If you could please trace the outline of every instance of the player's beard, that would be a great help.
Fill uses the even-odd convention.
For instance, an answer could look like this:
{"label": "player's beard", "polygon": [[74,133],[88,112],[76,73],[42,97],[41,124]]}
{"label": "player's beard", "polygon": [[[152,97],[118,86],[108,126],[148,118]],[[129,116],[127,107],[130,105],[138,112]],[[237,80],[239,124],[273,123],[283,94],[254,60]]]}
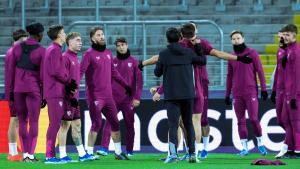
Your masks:
{"label": "player's beard", "polygon": [[94,43],[96,42],[92,42],[92,43],[91,47],[96,50],[100,52],[103,52],[106,48],[106,44],[105,43],[103,44],[99,44],[99,42]]}
{"label": "player's beard", "polygon": [[127,59],[130,55],[130,51],[131,50],[127,49],[127,52],[123,54],[121,54],[118,50],[117,53],[117,58],[121,60],[123,60]]}
{"label": "player's beard", "polygon": [[235,52],[236,53],[241,53],[248,47],[244,44],[246,43],[241,43],[243,44],[233,45],[233,49]]}

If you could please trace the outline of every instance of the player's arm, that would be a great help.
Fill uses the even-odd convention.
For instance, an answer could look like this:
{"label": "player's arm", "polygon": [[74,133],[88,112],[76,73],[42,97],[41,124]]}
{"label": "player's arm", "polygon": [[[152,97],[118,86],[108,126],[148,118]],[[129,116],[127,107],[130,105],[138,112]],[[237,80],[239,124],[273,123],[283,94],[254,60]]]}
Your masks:
{"label": "player's arm", "polygon": [[159,57],[157,63],[156,64],[156,68],[155,66],[154,72],[155,76],[159,77],[162,76],[163,72],[163,68],[162,59],[163,58]]}
{"label": "player's arm", "polygon": [[138,66],[138,68],[142,71],[143,71],[143,67],[146,66],[156,64],[156,63],[158,60],[159,55],[153,55],[152,57],[148,59],[143,61],[144,60],[140,60]]}
{"label": "player's arm", "polygon": [[232,87],[233,75],[233,68],[231,63],[229,62],[228,61],[227,72],[226,87],[225,102],[228,105],[232,104],[231,103],[230,96]]}
{"label": "player's arm", "polygon": [[223,59],[228,60],[234,60],[249,64],[250,63],[252,63],[252,58],[244,56],[238,56],[230,54],[226,52],[220,51],[216,49],[212,49],[210,52],[210,55]]}

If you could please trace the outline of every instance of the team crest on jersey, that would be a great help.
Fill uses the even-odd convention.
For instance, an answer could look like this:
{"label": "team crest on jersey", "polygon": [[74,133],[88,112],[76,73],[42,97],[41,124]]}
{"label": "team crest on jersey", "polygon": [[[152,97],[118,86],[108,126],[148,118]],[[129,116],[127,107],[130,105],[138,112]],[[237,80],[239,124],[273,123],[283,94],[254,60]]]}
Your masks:
{"label": "team crest on jersey", "polygon": [[252,101],[255,101],[256,99],[257,98],[252,98]]}
{"label": "team crest on jersey", "polygon": [[114,64],[114,67],[117,67],[118,65],[119,64]]}
{"label": "team crest on jersey", "polygon": [[61,101],[59,101],[60,108],[61,107],[63,106],[63,102]]}
{"label": "team crest on jersey", "polygon": [[72,65],[75,65],[75,63],[76,62],[72,61]]}
{"label": "team crest on jersey", "polygon": [[107,55],[107,58],[110,59],[111,59],[111,57],[108,53]]}
{"label": "team crest on jersey", "polygon": [[97,106],[99,103],[99,101],[94,101],[94,104]]}
{"label": "team crest on jersey", "polygon": [[132,67],[132,63],[128,63],[128,66],[129,68]]}
{"label": "team crest on jersey", "polygon": [[99,60],[100,58],[100,56],[96,56],[96,59]]}
{"label": "team crest on jersey", "polygon": [[67,115],[70,116],[71,116],[71,111],[67,111]]}

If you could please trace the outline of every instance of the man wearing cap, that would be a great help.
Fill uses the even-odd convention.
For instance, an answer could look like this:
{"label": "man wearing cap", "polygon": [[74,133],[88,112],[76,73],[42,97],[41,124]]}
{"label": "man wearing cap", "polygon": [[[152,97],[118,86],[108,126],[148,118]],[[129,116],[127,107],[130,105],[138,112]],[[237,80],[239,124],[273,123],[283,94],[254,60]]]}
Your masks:
{"label": "man wearing cap", "polygon": [[23,155],[23,162],[36,162],[37,160],[34,156],[36,145],[38,133],[38,121],[40,112],[41,100],[42,102],[41,89],[42,85],[41,72],[40,70],[45,53],[45,48],[41,46],[39,42],[42,40],[44,28],[40,23],[34,23],[26,27],[26,31],[29,33],[30,37],[25,41],[17,44],[13,47],[12,52],[12,60],[8,67],[10,71],[8,76],[11,77],[12,82],[9,84],[13,84],[12,89],[14,96],[14,100],[15,106],[19,121],[19,133],[20,139]]}
{"label": "man wearing cap", "polygon": [[62,25],[53,25],[48,28],[47,34],[53,42],[46,50],[45,58],[43,64],[44,64],[43,71],[43,86],[44,96],[47,102],[48,106],[49,126],[48,125],[46,144],[46,158],[45,163],[48,164],[66,163],[66,161],[61,161],[56,158],[55,145],[57,135],[63,115],[64,115],[66,103],[65,102],[65,96],[74,94],[77,88],[77,84],[75,80],[70,78],[68,71],[65,65],[66,61],[62,54],[61,49],[66,40],[66,35],[64,29]]}
{"label": "man wearing cap", "polygon": [[[113,64],[115,68],[131,87],[132,92],[132,96],[126,95],[125,89],[118,83],[114,79],[112,82],[113,93],[113,97],[116,103],[117,110],[122,112],[126,127],[127,130],[126,135],[126,151],[128,156],[133,156],[134,134],[135,136],[134,127],[134,121],[135,107],[139,106],[142,92],[143,81],[141,72],[138,68],[138,61],[130,53],[126,39],[123,37],[121,37],[116,39],[115,43],[117,51],[117,56],[113,60]],[[111,129],[110,125],[107,120],[103,129],[102,140],[101,145],[102,147],[96,152],[102,155],[107,155],[110,138]]]}
{"label": "man wearing cap", "polygon": [[10,119],[8,132],[9,152],[7,159],[10,161],[20,161],[23,159],[19,154],[18,156],[17,143],[17,138],[18,120],[17,113],[14,106],[14,97],[12,89],[13,89],[13,83],[14,79],[12,79],[9,75],[11,71],[9,69],[9,65],[12,59],[13,55],[12,50],[14,45],[23,41],[27,39],[28,35],[23,29],[19,29],[14,32],[12,36],[14,41],[13,46],[8,49],[5,58],[5,67],[4,71],[5,71],[4,75],[5,91],[5,98],[9,103],[10,115]]}
{"label": "man wearing cap", "polygon": [[234,30],[230,35],[231,41],[233,46],[234,54],[240,56],[247,56],[253,59],[253,63],[249,64],[239,63],[241,62],[229,61],[228,65],[225,102],[227,105],[231,105],[230,95],[232,90],[233,99],[234,99],[233,104],[238,123],[238,131],[242,146],[242,150],[238,155],[242,156],[246,156],[249,152],[247,144],[248,140],[248,133],[246,123],[246,110],[248,110],[248,114],[257,140],[258,149],[262,155],[266,155],[267,151],[263,143],[262,130],[258,117],[258,86],[257,82],[256,75],[258,75],[260,81],[261,89],[261,97],[264,101],[268,99],[268,94],[266,90],[265,78],[263,68],[258,54],[256,50],[251,48],[247,47],[244,42],[244,33],[238,30]]}

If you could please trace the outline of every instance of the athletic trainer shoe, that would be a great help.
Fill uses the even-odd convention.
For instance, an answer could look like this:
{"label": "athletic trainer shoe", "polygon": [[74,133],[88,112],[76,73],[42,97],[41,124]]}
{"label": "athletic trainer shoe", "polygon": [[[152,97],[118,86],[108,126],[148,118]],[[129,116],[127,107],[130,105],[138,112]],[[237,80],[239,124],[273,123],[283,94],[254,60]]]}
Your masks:
{"label": "athletic trainer shoe", "polygon": [[243,156],[247,156],[249,153],[249,151],[244,149],[239,153],[236,155]]}
{"label": "athletic trainer shoe", "polygon": [[258,146],[258,151],[259,149],[260,154],[264,156],[267,155],[267,151],[265,147],[266,146]]}
{"label": "athletic trainer shoe", "polygon": [[13,162],[19,162],[23,160],[22,156],[18,154],[13,156],[9,154],[7,157],[7,160]]}
{"label": "athletic trainer shoe", "polygon": [[198,158],[196,157],[195,153],[191,154],[190,153],[189,162],[190,163],[199,163],[200,162]]}
{"label": "athletic trainer shoe", "polygon": [[284,157],[284,156],[287,152],[287,150],[285,149],[283,150],[281,150],[275,157],[276,159],[280,159]]}
{"label": "athletic trainer shoe", "polygon": [[87,153],[83,156],[81,157],[79,157],[79,161],[81,162],[88,161],[94,161],[95,159],[95,158]]}
{"label": "athletic trainer shoe", "polygon": [[187,152],[185,155],[180,158],[180,161],[188,161],[190,156]]}
{"label": "athletic trainer shoe", "polygon": [[108,154],[108,149],[103,147],[100,147],[100,149],[96,151],[97,154],[103,156],[107,156]]}
{"label": "athletic trainer shoe", "polygon": [[32,163],[31,159],[29,157],[25,157],[23,160],[23,162],[28,163]]}
{"label": "athletic trainer shoe", "polygon": [[122,153],[118,155],[115,153],[115,159],[118,160],[129,160],[129,159],[126,154],[125,155],[122,151]]}
{"label": "athletic trainer shoe", "polygon": [[77,162],[79,161],[73,160],[68,156],[64,156],[66,157],[60,158],[61,163],[62,162],[69,163]]}
{"label": "athletic trainer shoe", "polygon": [[170,155],[165,159],[164,163],[166,164],[167,163],[175,163],[176,162],[177,164],[178,160],[178,156],[176,155]]}
{"label": "athletic trainer shoe", "polygon": [[[201,155],[200,156],[200,158],[203,159],[207,158],[208,154],[208,152],[209,151],[203,150],[200,152],[202,153],[197,156]],[[199,158],[199,157],[198,156],[198,158]]]}
{"label": "athletic trainer shoe", "polygon": [[60,159],[55,158],[57,157],[52,157],[50,158],[46,158],[44,162],[46,164],[66,164],[66,162],[64,161],[60,161]]}
{"label": "athletic trainer shoe", "polygon": [[128,157],[132,157],[133,155],[133,151],[127,151],[127,155]]}

